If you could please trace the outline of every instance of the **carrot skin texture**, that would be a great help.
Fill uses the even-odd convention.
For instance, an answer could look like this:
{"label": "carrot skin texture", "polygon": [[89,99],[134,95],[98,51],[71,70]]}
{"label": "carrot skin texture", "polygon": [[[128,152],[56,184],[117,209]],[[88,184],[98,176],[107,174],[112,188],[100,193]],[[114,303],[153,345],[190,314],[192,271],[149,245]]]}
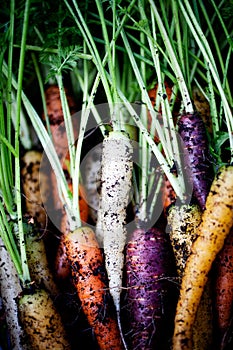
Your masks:
{"label": "carrot skin texture", "polygon": [[207,196],[208,195],[212,179],[210,175],[211,173],[211,167],[208,142],[204,123],[202,119],[198,113],[192,114],[183,114],[178,121],[178,132],[183,140],[185,149],[186,149],[184,162],[186,163],[185,166],[190,170],[190,174],[193,184],[193,194],[196,199],[202,210],[204,210]]}
{"label": "carrot skin texture", "polygon": [[83,311],[86,316],[89,323],[93,330],[99,345],[100,350],[119,350],[123,348],[115,314],[115,310],[113,304],[109,291],[107,283],[107,275],[105,270],[103,256],[96,239],[93,231],[88,227],[82,227],[66,235],[64,241],[66,248],[68,260],[69,260],[72,272],[72,279],[77,291],[78,296],[80,300]]}
{"label": "carrot skin texture", "polygon": [[168,180],[166,176],[163,182],[162,191],[162,203],[164,211],[165,218],[167,215],[167,211],[170,206],[174,203],[175,203],[176,199],[176,194],[169,180]]}
{"label": "carrot skin texture", "polygon": [[28,234],[26,237],[26,249],[29,268],[31,278],[33,282],[35,282],[38,287],[42,287],[46,289],[54,299],[59,293],[58,288],[54,280],[54,277],[50,268],[47,257],[46,252],[44,240],[36,234]]}
{"label": "carrot skin texture", "polygon": [[209,134],[212,134],[213,132],[212,120],[211,119],[210,106],[208,101],[201,91],[197,86],[195,86],[192,91],[192,95],[194,104],[196,109],[201,116],[203,120],[207,130]]}
{"label": "carrot skin texture", "polygon": [[128,311],[130,340],[130,349],[150,350],[148,349],[170,349],[168,339],[171,339],[173,328],[173,317],[175,313],[175,308],[177,300],[177,289],[175,283],[168,279],[176,276],[174,258],[168,236],[165,232],[157,228],[152,228],[147,231],[140,229],[135,230],[132,234],[126,248],[126,286],[127,290],[126,301],[126,306]]}
{"label": "carrot skin texture", "polygon": [[46,211],[43,205],[43,202],[48,195],[49,191],[49,179],[46,173],[40,168],[42,157],[42,153],[38,151],[30,150],[25,153],[22,159],[21,164],[21,169],[22,189],[25,196],[25,209],[28,215],[32,217],[37,224],[42,228],[45,228],[47,219],[46,216]]}
{"label": "carrot skin texture", "polygon": [[218,338],[217,340],[220,345],[220,349],[224,349],[225,343],[227,340],[227,333],[232,320],[233,293],[233,227],[225,241],[223,248],[218,255],[215,262],[215,310],[216,330],[216,334],[218,334]]}
{"label": "carrot skin texture", "polygon": [[109,133],[109,136],[104,139],[103,143],[102,166],[102,174],[101,179],[102,183],[100,205],[97,222],[97,227],[99,227],[98,221],[101,220],[100,226],[103,232],[103,245],[105,256],[105,264],[108,276],[110,292],[112,296],[118,315],[120,314],[120,302],[124,263],[124,251],[127,233],[126,228],[126,209],[129,203],[130,195],[133,164],[132,158],[133,152],[133,147],[129,138],[121,132],[114,131]]}
{"label": "carrot skin texture", "polygon": [[[201,221],[202,212],[199,206],[194,204],[192,205],[184,205],[178,206],[173,206],[169,209],[167,218],[169,226],[169,234],[175,257],[179,282],[181,283],[186,263],[187,260],[191,252],[193,242],[196,238],[197,228]],[[193,350],[209,350],[212,344],[213,338],[213,326],[212,304],[210,280],[209,280],[206,285],[199,304],[196,317],[193,326]]]}
{"label": "carrot skin texture", "polygon": [[70,349],[70,346],[67,340],[67,336],[63,326],[61,318],[47,292],[43,290],[37,290],[33,293],[23,295],[19,300],[19,314],[20,320],[25,330],[27,336],[25,340],[26,345],[25,349],[36,350],[41,350],[52,349],[61,350]]}
{"label": "carrot skin texture", "polygon": [[193,243],[196,238],[196,232],[197,228],[201,221],[201,208],[197,205],[184,205],[178,206],[172,206],[168,211],[167,221],[168,223],[168,230],[175,257],[178,277],[181,282],[186,262],[189,255],[191,251],[191,247]]}
{"label": "carrot skin texture", "polygon": [[197,238],[193,244],[191,252],[186,264],[181,286],[179,300],[177,305],[175,321],[175,328],[173,338],[173,350],[192,350],[192,329],[199,303],[202,296],[203,290],[208,278],[208,274],[217,255],[224,245],[224,241],[229,233],[233,223],[233,166],[224,167],[219,169],[213,182],[206,202],[206,208],[202,215],[202,220],[197,230]]}

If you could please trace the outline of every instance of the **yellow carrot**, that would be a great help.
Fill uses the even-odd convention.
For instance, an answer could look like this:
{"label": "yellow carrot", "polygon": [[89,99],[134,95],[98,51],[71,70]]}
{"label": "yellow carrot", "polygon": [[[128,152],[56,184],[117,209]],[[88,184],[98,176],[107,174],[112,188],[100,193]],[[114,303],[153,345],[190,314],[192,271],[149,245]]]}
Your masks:
{"label": "yellow carrot", "polygon": [[197,238],[193,244],[191,252],[186,264],[183,276],[182,281],[179,299],[177,306],[175,321],[175,326],[173,340],[173,350],[192,350],[192,330],[198,308],[205,285],[208,279],[208,274],[217,255],[224,245],[224,241],[228,234],[233,224],[233,166],[223,166],[217,173],[210,190],[206,203],[206,208],[202,216],[202,221],[197,230]]}
{"label": "yellow carrot", "polygon": [[32,350],[61,350],[70,349],[70,346],[67,340],[66,335],[61,318],[54,305],[48,293],[43,290],[36,290],[34,293],[26,294],[19,299],[19,317],[27,336],[25,340],[26,348]]}

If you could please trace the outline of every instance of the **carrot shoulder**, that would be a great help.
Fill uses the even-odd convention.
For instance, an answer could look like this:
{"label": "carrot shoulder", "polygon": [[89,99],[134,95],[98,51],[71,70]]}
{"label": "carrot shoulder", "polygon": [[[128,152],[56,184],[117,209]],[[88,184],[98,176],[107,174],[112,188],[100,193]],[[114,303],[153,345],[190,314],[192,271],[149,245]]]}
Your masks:
{"label": "carrot shoulder", "polygon": [[107,275],[105,271],[103,257],[101,250],[98,245],[94,232],[89,227],[82,227],[66,235],[64,241],[67,251],[67,255],[72,271],[73,282],[77,290],[77,293],[81,303],[83,311],[86,316],[88,321],[94,332],[100,349],[113,350],[122,349],[121,339],[114,312],[115,312],[107,284]]}
{"label": "carrot shoulder", "polygon": [[212,184],[206,203],[206,208],[202,216],[202,221],[197,230],[197,238],[193,244],[191,252],[186,264],[182,281],[179,300],[177,306],[175,321],[175,327],[173,339],[173,350],[183,349],[182,350],[192,349],[192,329],[199,303],[206,283],[208,278],[208,274],[217,255],[224,245],[224,241],[229,233],[233,223],[233,165],[226,167],[222,167],[218,172]]}

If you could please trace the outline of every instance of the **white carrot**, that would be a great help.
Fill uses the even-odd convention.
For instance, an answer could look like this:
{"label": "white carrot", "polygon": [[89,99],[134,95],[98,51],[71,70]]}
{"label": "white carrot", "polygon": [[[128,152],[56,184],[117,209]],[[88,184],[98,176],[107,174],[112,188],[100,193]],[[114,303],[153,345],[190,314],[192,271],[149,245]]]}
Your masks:
{"label": "white carrot", "polygon": [[123,252],[126,241],[126,230],[125,226],[126,218],[126,209],[128,204],[131,185],[132,169],[133,165],[132,160],[132,155],[133,149],[130,141],[127,136],[120,132],[111,132],[108,137],[104,139],[103,143],[102,166],[102,178],[101,207],[97,221],[102,220],[103,239],[106,267],[108,273],[110,290],[119,318],[120,306],[120,298],[122,282],[122,273],[124,262],[124,256]]}
{"label": "white carrot", "polygon": [[0,239],[0,290],[6,315],[6,320],[9,331],[12,350],[23,350],[22,339],[23,341],[23,331],[19,323],[18,318],[18,308],[16,300],[18,294],[22,292],[22,290],[18,276],[15,266],[12,261],[10,256],[5,247],[1,238]]}

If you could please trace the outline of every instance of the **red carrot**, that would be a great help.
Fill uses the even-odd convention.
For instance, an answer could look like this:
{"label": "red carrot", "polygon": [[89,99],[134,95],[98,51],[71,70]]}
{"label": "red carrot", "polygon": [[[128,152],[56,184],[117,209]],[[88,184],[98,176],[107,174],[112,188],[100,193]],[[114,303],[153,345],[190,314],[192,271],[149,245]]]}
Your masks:
{"label": "red carrot", "polygon": [[175,275],[175,264],[171,246],[167,236],[165,232],[157,228],[153,228],[147,231],[140,229],[134,231],[127,245],[126,252],[126,281],[127,295],[126,300],[129,320],[130,348],[135,350],[138,349],[142,350],[147,349],[168,349],[172,334],[172,327],[176,304],[176,288],[172,279]]}

